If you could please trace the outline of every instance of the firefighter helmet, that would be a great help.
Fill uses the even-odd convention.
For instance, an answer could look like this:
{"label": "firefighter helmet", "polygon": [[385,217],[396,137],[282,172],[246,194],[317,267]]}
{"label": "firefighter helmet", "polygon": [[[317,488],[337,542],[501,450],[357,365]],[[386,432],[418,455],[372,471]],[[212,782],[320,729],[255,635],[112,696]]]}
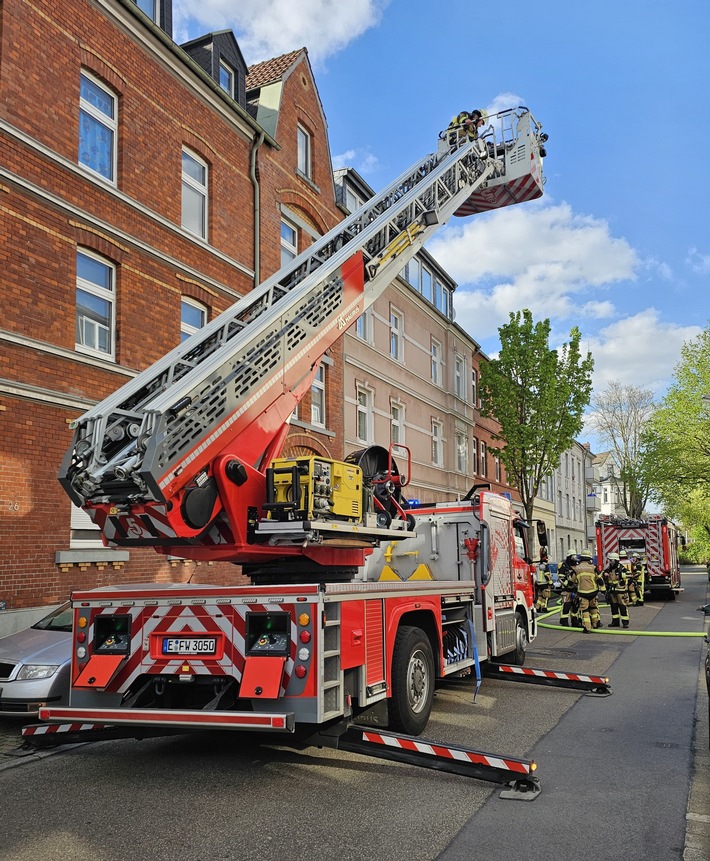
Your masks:
{"label": "firefighter helmet", "polygon": [[610,552],[607,557],[609,561],[618,561],[620,557],[618,553],[614,552]]}
{"label": "firefighter helmet", "polygon": [[579,553],[580,559],[587,560],[591,561],[593,557],[591,551],[587,548],[583,548]]}

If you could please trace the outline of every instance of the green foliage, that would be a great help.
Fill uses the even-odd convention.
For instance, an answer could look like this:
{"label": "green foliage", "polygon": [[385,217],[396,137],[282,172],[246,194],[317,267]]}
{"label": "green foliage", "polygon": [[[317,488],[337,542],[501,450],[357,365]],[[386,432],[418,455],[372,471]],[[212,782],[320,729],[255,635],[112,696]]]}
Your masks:
{"label": "green foliage", "polygon": [[509,476],[513,478],[521,494],[528,518],[532,517],[532,506],[543,478],[553,472],[558,466],[562,455],[573,443],[583,426],[583,413],[590,400],[593,360],[589,352],[583,359],[580,350],[581,332],[575,327],[571,330],[569,342],[556,351],[549,346],[550,319],[535,323],[529,309],[510,314],[510,322],[499,329],[501,348],[499,357],[481,366],[482,415],[495,417],[501,426],[501,433],[495,438],[503,442],[501,457]]}

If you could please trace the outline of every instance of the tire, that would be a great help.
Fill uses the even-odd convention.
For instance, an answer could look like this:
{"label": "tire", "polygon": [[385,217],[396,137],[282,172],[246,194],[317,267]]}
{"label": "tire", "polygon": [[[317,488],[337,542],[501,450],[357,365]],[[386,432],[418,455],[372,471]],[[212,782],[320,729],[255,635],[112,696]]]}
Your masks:
{"label": "tire", "polygon": [[427,725],[432,707],[435,683],[435,673],[433,653],[429,640],[421,629],[409,626],[400,626],[396,636],[392,665],[392,695],[389,702],[389,726],[392,730],[402,732],[409,735],[419,735]]}
{"label": "tire", "polygon": [[515,650],[510,653],[510,662],[517,666],[522,666],[525,661],[527,647],[529,643],[527,630],[520,613],[516,613]]}

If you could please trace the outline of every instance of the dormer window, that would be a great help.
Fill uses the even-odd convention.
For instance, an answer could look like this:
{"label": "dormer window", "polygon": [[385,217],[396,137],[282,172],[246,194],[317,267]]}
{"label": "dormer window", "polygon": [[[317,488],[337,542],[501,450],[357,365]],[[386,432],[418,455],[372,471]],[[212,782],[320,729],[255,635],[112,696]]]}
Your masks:
{"label": "dormer window", "polygon": [[235,77],[234,72],[224,61],[220,61],[219,68],[219,85],[230,97],[234,98],[235,92]]}
{"label": "dormer window", "polygon": [[159,0],[135,0],[138,7],[155,23],[159,23],[158,17],[159,9]]}

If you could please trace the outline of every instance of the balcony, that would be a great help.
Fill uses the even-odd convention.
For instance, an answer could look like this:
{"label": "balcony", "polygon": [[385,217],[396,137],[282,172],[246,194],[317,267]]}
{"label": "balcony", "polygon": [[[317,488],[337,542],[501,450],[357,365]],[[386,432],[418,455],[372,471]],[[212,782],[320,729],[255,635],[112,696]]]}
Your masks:
{"label": "balcony", "polygon": [[587,512],[597,512],[601,510],[601,501],[599,496],[594,493],[589,493],[586,498],[586,508]]}

